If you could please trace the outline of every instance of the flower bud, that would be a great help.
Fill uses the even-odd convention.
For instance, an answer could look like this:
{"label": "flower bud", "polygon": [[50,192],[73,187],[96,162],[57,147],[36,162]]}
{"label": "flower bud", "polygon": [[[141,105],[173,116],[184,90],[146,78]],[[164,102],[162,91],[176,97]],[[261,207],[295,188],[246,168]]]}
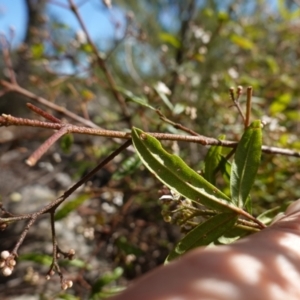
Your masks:
{"label": "flower bud", "polygon": [[12,274],[12,270],[14,270],[8,267],[5,267],[2,271],[3,275],[5,276],[9,276]]}
{"label": "flower bud", "polygon": [[10,256],[10,255],[9,251],[5,251],[7,250],[1,252],[1,258],[5,260],[6,259]]}

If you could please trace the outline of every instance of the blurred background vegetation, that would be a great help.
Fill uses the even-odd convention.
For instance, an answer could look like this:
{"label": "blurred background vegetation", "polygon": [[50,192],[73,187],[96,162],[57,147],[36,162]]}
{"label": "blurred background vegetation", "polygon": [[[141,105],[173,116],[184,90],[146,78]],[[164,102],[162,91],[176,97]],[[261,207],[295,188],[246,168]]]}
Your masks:
{"label": "blurred background vegetation", "polygon": [[[111,9],[108,1],[76,1],[79,11],[89,4],[99,14],[99,20],[94,25],[101,34],[105,22],[111,23],[112,35],[92,39],[114,81],[116,90],[127,101],[125,110],[116,98],[84,32],[73,28],[63,14],[50,13],[49,7],[56,6],[69,13],[68,1],[24,0],[27,25],[23,41],[11,48],[13,67],[20,86],[92,121],[103,128],[123,131],[135,126],[147,131],[183,133],[161,120],[155,112],[143,104],[147,104],[159,109],[168,118],[206,136],[215,137],[225,134],[227,140],[238,140],[243,131],[243,123],[229,96],[229,87],[250,86],[254,89],[252,119],[262,119],[265,123],[263,141],[264,145],[300,150],[300,72],[300,8],[296,1],[271,0],[267,1],[201,0],[113,1]],[[72,199],[73,206],[60,215],[60,222],[69,228],[70,236],[62,235],[60,239],[61,247],[86,248],[75,264],[65,267],[74,282],[74,287],[66,293],[61,293],[59,284],[45,282],[43,274],[49,264],[49,241],[46,234],[38,229],[50,230],[42,221],[31,233],[21,251],[23,264],[10,278],[0,278],[0,299],[17,299],[17,295],[38,295],[34,299],[103,299],[132,279],[162,263],[176,241],[180,240],[180,229],[163,221],[159,200],[163,186],[143,168],[134,153],[130,150],[123,153],[96,176]],[[114,141],[100,137],[74,136],[72,140],[65,138],[48,152],[36,168],[30,169],[24,166],[24,161],[50,134],[49,130],[7,127],[0,129],[0,196],[4,205],[19,213],[25,213],[54,198],[119,146]],[[300,158],[265,154],[251,196],[256,214],[300,197]],[[165,142],[165,147],[180,156],[195,170],[203,170],[203,160],[209,148],[196,144]],[[27,99],[18,93],[5,93],[3,88],[0,100],[0,112],[22,117],[34,116],[26,108]],[[1,249],[8,249],[14,244],[21,227],[17,225],[0,234]],[[48,198],[43,194],[33,203],[33,187],[48,191]],[[8,80],[8,73],[2,56],[1,61],[1,79]],[[243,94],[239,101],[244,109],[246,98]],[[14,35],[13,31],[6,38],[9,44]],[[30,188],[28,198],[24,196],[26,186]],[[58,113],[48,110],[55,116],[66,118]],[[226,189],[226,184],[220,181],[220,185]]]}

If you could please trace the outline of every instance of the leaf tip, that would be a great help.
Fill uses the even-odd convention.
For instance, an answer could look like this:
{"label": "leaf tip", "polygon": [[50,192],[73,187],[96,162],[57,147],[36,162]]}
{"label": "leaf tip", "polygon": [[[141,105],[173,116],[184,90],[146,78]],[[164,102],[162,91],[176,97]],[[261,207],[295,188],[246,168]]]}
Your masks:
{"label": "leaf tip", "polygon": [[255,129],[259,129],[263,128],[264,125],[262,121],[260,120],[256,120],[252,122],[250,126],[251,128]]}

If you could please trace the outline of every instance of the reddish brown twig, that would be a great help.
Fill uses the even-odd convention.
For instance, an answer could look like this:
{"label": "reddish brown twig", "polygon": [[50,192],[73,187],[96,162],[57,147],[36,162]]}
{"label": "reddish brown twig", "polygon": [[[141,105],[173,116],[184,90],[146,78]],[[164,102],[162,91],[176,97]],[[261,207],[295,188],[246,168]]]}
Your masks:
{"label": "reddish brown twig", "polygon": [[0,44],[2,49],[3,57],[4,62],[9,73],[9,76],[10,80],[13,84],[17,84],[16,76],[14,71],[13,69],[13,65],[11,59],[11,57],[7,41],[3,35],[1,33],[0,38]]}
{"label": "reddish brown twig", "polygon": [[42,157],[55,142],[68,132],[68,129],[66,125],[65,127],[63,127],[58,131],[56,132],[50,137],[35,151],[32,154],[26,161],[26,163],[30,166],[34,166],[38,160]]}
{"label": "reddish brown twig", "polygon": [[76,114],[71,112],[67,109],[64,107],[55,104],[42,97],[38,96],[31,92],[23,88],[18,85],[4,80],[0,80],[0,85],[2,85],[6,90],[6,92],[15,92],[24,96],[36,102],[46,106],[46,107],[50,108],[59,113],[61,113],[75,121],[76,121],[86,126],[93,128],[99,128],[96,124],[79,116]]}
{"label": "reddish brown twig", "polygon": [[162,114],[160,110],[158,109],[157,108],[156,112],[159,116],[161,120],[169,124],[171,124],[174,128],[179,129],[190,134],[194,136],[201,136],[201,135],[194,131],[186,127],[179,123],[176,123],[170,120]]}
{"label": "reddish brown twig", "polygon": [[245,126],[246,129],[250,124],[251,109],[252,101],[252,97],[253,89],[250,85],[247,89],[247,93],[246,108]]}
{"label": "reddish brown twig", "polygon": [[[50,129],[59,130],[63,127],[67,127],[67,132],[72,133],[92,135],[99,136],[103,136],[111,138],[127,139],[131,139],[131,134],[127,132],[91,128],[69,124],[61,123],[56,123],[44,122],[36,120],[18,118],[8,115],[2,115],[2,118],[0,115],[0,126],[28,126],[46,128]],[[198,143],[204,145],[215,145],[227,147],[232,148],[236,147],[237,143],[233,141],[221,140],[201,135],[193,136],[176,134],[162,133],[146,132],[159,140],[163,140],[180,141]],[[300,157],[300,152],[288,149],[281,148],[275,147],[271,147],[263,145],[261,150],[265,153],[272,154],[278,154],[288,156]]]}
{"label": "reddish brown twig", "polygon": [[54,116],[41,109],[34,105],[30,103],[28,103],[26,104],[28,108],[37,114],[54,123],[61,123],[61,120],[60,120]]}

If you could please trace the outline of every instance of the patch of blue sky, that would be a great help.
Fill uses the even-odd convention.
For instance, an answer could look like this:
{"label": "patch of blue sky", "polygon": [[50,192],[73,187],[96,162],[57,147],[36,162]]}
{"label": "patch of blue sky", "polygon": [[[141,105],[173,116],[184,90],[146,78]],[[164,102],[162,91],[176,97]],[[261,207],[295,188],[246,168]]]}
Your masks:
{"label": "patch of blue sky", "polygon": [[[93,40],[98,41],[110,39],[116,35],[117,38],[122,35],[122,28],[124,28],[125,18],[124,13],[119,9],[113,7],[110,11],[98,0],[91,0],[86,2],[79,8],[81,16]],[[10,28],[14,28],[15,36],[13,42],[13,46],[17,46],[24,38],[27,20],[25,0],[0,0],[0,31],[9,39]],[[57,0],[57,2],[63,4],[60,6],[52,3],[47,4],[47,13],[49,16],[53,16],[58,20],[72,28],[75,32],[80,30],[80,25],[72,12],[64,7],[68,6],[68,0]],[[116,31],[115,24],[118,22],[120,25]],[[104,42],[103,44],[103,48],[107,48]],[[78,0],[77,3],[81,3]]]}
{"label": "patch of blue sky", "polygon": [[[24,39],[27,20],[25,12],[26,7],[25,6],[24,0],[0,0],[0,32],[5,35],[8,40],[10,40],[13,47],[16,46]],[[14,33],[14,37],[12,42],[10,36],[11,28]]]}

